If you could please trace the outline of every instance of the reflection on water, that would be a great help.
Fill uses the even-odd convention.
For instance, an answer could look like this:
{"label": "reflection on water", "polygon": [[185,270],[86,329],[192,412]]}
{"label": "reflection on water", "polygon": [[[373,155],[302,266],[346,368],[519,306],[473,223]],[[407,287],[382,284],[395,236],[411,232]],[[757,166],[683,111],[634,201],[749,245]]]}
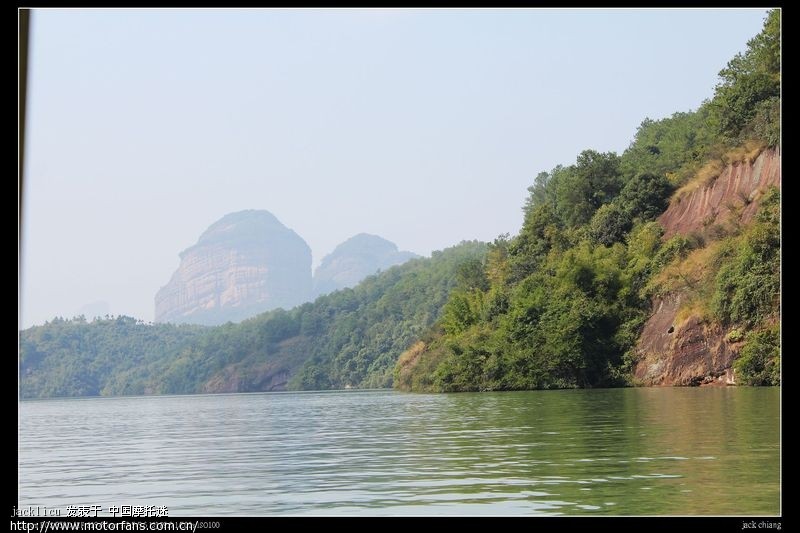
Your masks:
{"label": "reflection on water", "polygon": [[432,395],[401,394],[389,391],[291,393],[88,399],[22,402],[20,406],[19,504],[65,509],[67,505],[167,505],[170,515],[368,514],[773,515],[780,513],[779,388],[661,388]]}

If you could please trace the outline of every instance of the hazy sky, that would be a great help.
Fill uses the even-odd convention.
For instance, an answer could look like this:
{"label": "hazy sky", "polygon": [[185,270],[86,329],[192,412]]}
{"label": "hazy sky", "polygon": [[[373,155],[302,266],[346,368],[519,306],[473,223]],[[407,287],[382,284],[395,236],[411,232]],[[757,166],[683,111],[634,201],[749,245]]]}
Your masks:
{"label": "hazy sky", "polygon": [[71,10],[35,10],[32,19],[21,304],[23,326],[74,314],[89,302],[109,301],[111,313],[153,320],[153,297],[179,264],[178,252],[194,244],[202,231],[226,213],[253,208],[269,210],[310,244],[316,264],[340,242],[359,232],[379,234],[406,249],[425,255],[467,239],[491,240],[501,233],[519,231],[526,190],[538,172],[573,162],[582,149],[624,151],[642,120],[693,109],[713,93],[717,72],[760,31],[766,10],[180,10]]}

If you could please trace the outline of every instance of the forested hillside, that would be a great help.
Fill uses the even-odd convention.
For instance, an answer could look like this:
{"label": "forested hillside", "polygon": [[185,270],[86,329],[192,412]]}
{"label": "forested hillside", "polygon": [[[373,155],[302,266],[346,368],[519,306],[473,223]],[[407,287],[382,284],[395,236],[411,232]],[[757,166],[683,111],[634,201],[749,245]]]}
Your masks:
{"label": "forested hillside", "polygon": [[[538,174],[524,207],[525,219],[520,233],[513,238],[494,241],[486,258],[452,294],[445,307],[442,320],[401,357],[395,369],[396,386],[408,390],[450,391],[615,386],[636,383],[631,374],[641,355],[636,345],[655,297],[675,296],[680,303],[675,320],[694,320],[725,333],[731,352],[737,356],[738,382],[773,385],[779,382],[779,346],[780,206],[777,188],[755,187],[751,194],[732,199],[701,221],[700,229],[664,239],[664,226],[655,220],[670,204],[679,202],[695,189],[708,187],[729,167],[752,165],[763,150],[778,146],[780,135],[780,16],[777,10],[769,13],[762,32],[721,71],[714,97],[694,112],[680,113],[659,121],[644,120],[629,148],[621,155],[585,150],[573,164]],[[752,207],[759,213],[753,221],[742,215]]]}
{"label": "forested hillside", "polygon": [[209,328],[194,325],[146,324],[131,317],[99,318],[89,322],[83,316],[68,320],[57,318],[44,325],[31,327],[21,332],[19,342],[19,390],[21,398],[142,394],[156,393],[151,384],[151,377],[158,374],[184,349],[207,333]]}
{"label": "forested hillside", "polygon": [[392,369],[400,353],[437,320],[451,288],[455,285],[461,264],[482,260],[487,245],[476,242],[466,242],[436,253],[430,258],[418,258],[368,278],[354,288],[338,291],[293,309],[268,312],[238,324],[229,323],[218,327],[178,326],[167,324],[148,325],[127,317],[91,321],[57,319],[45,325],[20,332],[20,393],[23,398],[70,396],[264,391],[291,388],[318,389],[354,387],[391,387]]}

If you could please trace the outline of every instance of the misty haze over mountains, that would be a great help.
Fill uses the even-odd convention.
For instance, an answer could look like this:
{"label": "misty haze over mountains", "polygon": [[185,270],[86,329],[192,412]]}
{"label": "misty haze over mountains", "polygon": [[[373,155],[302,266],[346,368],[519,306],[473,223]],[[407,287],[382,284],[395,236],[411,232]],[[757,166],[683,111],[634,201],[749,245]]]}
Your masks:
{"label": "misty haze over mountains", "polygon": [[217,325],[230,321],[237,322],[276,308],[289,309],[323,295],[340,289],[353,287],[366,277],[419,256],[411,252],[399,251],[395,244],[378,236],[361,233],[345,241],[324,258],[312,277],[311,270],[311,251],[307,243],[297,233],[283,225],[276,217],[266,210],[246,210],[227,215],[210,226],[200,237],[197,243],[180,253],[181,263],[169,281],[155,295],[155,322],[163,322]]}

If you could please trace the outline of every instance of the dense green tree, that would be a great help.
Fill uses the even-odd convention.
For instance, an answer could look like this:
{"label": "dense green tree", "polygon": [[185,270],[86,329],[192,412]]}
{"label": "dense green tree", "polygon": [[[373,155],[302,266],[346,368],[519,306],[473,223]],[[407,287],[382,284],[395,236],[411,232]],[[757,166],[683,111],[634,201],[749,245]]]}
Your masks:
{"label": "dense green tree", "polygon": [[754,332],[750,334],[742,349],[741,354],[734,364],[738,380],[744,384],[762,386],[773,386],[780,385],[780,333],[778,327],[772,327],[764,330]]}
{"label": "dense green tree", "polygon": [[729,138],[736,139],[746,138],[758,132],[765,134],[770,138],[763,139],[774,145],[778,140],[777,132],[779,117],[776,111],[781,88],[780,65],[780,25],[780,10],[775,9],[770,11],[765,21],[763,31],[748,42],[747,50],[742,54],[737,54],[719,74],[721,80],[716,88],[713,107],[718,117],[720,132]]}
{"label": "dense green tree", "polygon": [[641,173],[636,175],[626,183],[619,196],[618,200],[619,208],[632,219],[637,217],[646,221],[654,218],[660,214],[666,209],[673,187],[665,176],[648,173]]}
{"label": "dense green tree", "polygon": [[712,302],[713,309],[718,319],[725,323],[743,324],[750,327],[754,327],[776,312],[780,293],[780,229],[779,225],[780,203],[780,194],[774,187],[762,200],[761,210],[756,222],[737,243],[736,249],[720,269],[716,279],[716,288]]}
{"label": "dense green tree", "polygon": [[622,242],[632,226],[632,219],[630,215],[616,204],[606,204],[596,211],[589,224],[589,234],[594,242],[608,246],[618,242]]}
{"label": "dense green tree", "polygon": [[675,183],[681,182],[689,177],[706,157],[716,141],[716,127],[711,124],[713,119],[710,110],[710,103],[706,102],[696,112],[675,112],[672,116],[656,121],[646,118],[639,127],[633,141],[621,158],[621,170],[625,176],[633,176],[639,174],[650,174],[662,177],[671,177]]}
{"label": "dense green tree", "polygon": [[613,153],[602,153],[592,150],[585,150],[578,156],[576,164],[559,172],[551,179],[555,188],[557,217],[567,226],[574,226],[586,223],[600,206],[614,199],[622,187],[622,179],[619,171],[620,161],[618,156]]}
{"label": "dense green tree", "polygon": [[510,242],[508,247],[510,266],[510,281],[517,282],[523,279],[537,268],[553,248],[558,246],[563,239],[561,228],[561,223],[556,216],[554,208],[547,204],[538,205],[531,202],[526,210],[523,226],[518,236]]}

